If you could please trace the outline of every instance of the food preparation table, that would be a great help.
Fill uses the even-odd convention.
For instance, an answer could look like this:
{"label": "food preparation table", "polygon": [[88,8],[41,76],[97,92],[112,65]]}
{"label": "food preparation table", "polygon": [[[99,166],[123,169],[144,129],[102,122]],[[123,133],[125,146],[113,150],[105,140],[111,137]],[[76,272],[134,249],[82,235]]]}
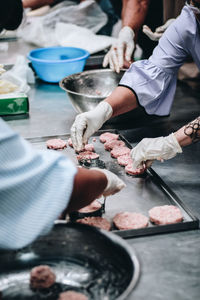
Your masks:
{"label": "food preparation table", "polygon": [[[150,298],[154,300],[186,300],[199,299],[200,293],[200,230],[193,230],[189,231],[133,238],[126,240],[129,244],[136,252],[141,264],[141,277],[137,286],[128,299],[142,300]],[[44,83],[38,80],[32,88],[29,98],[30,102],[30,115],[27,117],[18,116],[14,120],[9,117],[5,118],[10,126],[26,138],[31,138],[41,136],[64,134],[68,132],[76,114],[69,100],[66,96],[65,92],[60,89],[58,85]],[[132,143],[138,142],[144,137],[154,137],[162,135],[166,135],[198,116],[200,111],[200,93],[193,91],[185,85],[178,84],[175,99],[170,116],[163,118],[146,116],[140,108],[133,113],[131,118],[123,119],[121,123],[107,124],[103,129],[116,128]],[[178,155],[174,158],[162,164],[159,162],[154,163],[154,169],[169,186],[182,200],[192,211],[199,219],[200,215],[200,142],[189,147],[185,148],[182,155]],[[0,59],[4,58],[0,54]],[[11,48],[14,49],[14,43]]]}

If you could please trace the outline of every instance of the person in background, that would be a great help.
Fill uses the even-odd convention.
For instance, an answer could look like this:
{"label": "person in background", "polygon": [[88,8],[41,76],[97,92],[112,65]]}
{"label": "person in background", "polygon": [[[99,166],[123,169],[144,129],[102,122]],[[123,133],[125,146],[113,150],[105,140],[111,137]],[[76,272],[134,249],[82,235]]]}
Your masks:
{"label": "person in background", "polygon": [[136,168],[146,165],[147,168],[152,164],[154,160],[167,160],[175,157],[177,153],[182,153],[182,148],[196,142],[200,141],[200,116],[194,120],[181,128],[177,131],[165,137],[151,138],[146,138],[144,139],[134,147],[132,151],[131,150],[131,155],[133,159],[133,167]]}
{"label": "person in background", "polygon": [[83,149],[84,145],[92,134],[96,131],[110,118],[132,110],[139,106],[143,107],[146,113],[150,115],[165,116],[169,114],[173,101],[176,88],[177,76],[178,70],[190,54],[200,70],[200,31],[199,27],[200,13],[200,0],[196,1],[188,1],[182,10],[181,14],[169,27],[165,32],[159,41],[158,45],[154,50],[152,56],[147,60],[138,61],[133,63],[123,76],[117,88],[103,101],[99,104],[91,111],[80,114],[76,117],[75,121],[71,128],[71,136],[74,147],[77,151]]}
{"label": "person in background", "polygon": [[[108,170],[95,168],[89,170],[82,168],[78,168],[65,156],[55,151],[46,150],[42,151],[33,149],[31,145],[15,132],[0,118],[0,218],[1,222],[0,231],[0,249],[17,249],[26,246],[42,234],[46,234],[52,227],[55,221],[59,216],[81,208],[89,204],[94,200],[102,195],[107,196],[112,195],[121,190],[125,185],[122,180]],[[5,17],[1,19],[1,29],[7,28],[11,28],[10,21],[13,29],[19,25],[22,18],[22,5],[21,0],[0,1],[0,13]],[[3,72],[2,65],[0,71]]]}
{"label": "person in background", "polygon": [[[123,0],[122,13],[121,12],[122,28],[119,33],[117,41],[105,56],[103,63],[103,67],[109,66],[114,71],[119,72],[122,67],[129,67],[132,61],[136,43],[142,48],[143,52],[142,58],[148,58],[157,44],[157,42],[164,32],[180,13],[185,3],[185,0],[165,0],[161,1],[141,0],[143,1],[135,0]],[[155,29],[155,33],[151,31]],[[119,3],[119,0],[114,2]],[[164,23],[164,25],[160,26],[159,25]],[[148,24],[142,27],[143,24]]]}

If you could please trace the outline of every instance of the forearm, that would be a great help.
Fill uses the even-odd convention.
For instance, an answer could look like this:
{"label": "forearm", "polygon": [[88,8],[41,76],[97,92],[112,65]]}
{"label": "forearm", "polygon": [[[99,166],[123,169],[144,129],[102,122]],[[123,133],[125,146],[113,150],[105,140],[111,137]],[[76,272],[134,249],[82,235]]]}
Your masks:
{"label": "forearm", "polygon": [[193,121],[184,126],[174,133],[181,147],[183,147],[191,144],[200,140],[200,116]]}
{"label": "forearm", "polygon": [[116,88],[109,97],[104,100],[109,103],[111,106],[113,110],[112,118],[113,117],[125,113],[134,109],[139,106],[138,105],[137,102],[136,97],[133,92],[129,89],[125,87],[120,86]]}
{"label": "forearm", "polygon": [[122,19],[122,25],[131,27],[134,31],[136,34],[143,24],[148,10],[149,2],[151,1],[147,0],[123,0]]}
{"label": "forearm", "polygon": [[45,5],[52,5],[54,2],[54,0],[23,0],[23,7],[25,8],[29,8],[36,9],[41,7]]}
{"label": "forearm", "polygon": [[90,204],[90,203],[101,195],[106,187],[107,183],[107,179],[105,175],[101,172],[94,170],[90,170],[82,168],[78,168],[78,171],[75,177],[74,182],[73,190],[70,201],[66,210],[66,212],[70,212],[81,208]]}

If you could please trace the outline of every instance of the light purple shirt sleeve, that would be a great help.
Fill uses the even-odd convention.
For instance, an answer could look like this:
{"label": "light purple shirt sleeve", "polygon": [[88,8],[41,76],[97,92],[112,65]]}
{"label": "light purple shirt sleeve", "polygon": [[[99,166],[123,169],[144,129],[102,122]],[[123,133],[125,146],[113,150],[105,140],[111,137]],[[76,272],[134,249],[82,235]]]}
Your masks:
{"label": "light purple shirt sleeve", "polygon": [[77,171],[73,163],[65,156],[52,150],[40,151],[33,149],[31,145],[16,133],[12,131],[2,119],[0,119],[0,218],[1,222],[0,229],[0,248],[7,249],[15,249],[20,248],[30,243],[40,235],[46,233],[50,230],[54,223],[61,213],[67,206],[72,193],[74,177]]}
{"label": "light purple shirt sleeve", "polygon": [[127,87],[131,89],[136,94],[139,104],[144,107],[145,111],[150,115],[155,114],[155,115],[164,116],[169,114],[173,101],[176,88],[177,74],[178,70],[190,54],[200,69],[200,40],[199,25],[194,14],[189,7],[185,6],[184,7],[181,14],[171,25],[165,32],[160,40],[158,45],[154,50],[152,56],[147,60],[138,61],[132,64],[121,80],[119,85]]}

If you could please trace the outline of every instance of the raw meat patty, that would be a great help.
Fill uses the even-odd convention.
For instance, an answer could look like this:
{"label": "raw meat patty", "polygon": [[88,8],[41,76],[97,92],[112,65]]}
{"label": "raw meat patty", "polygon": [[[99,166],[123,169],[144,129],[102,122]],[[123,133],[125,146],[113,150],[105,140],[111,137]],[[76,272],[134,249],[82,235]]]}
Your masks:
{"label": "raw meat patty", "polygon": [[124,154],[126,155],[122,155],[117,158],[117,161],[119,165],[124,166],[130,165],[132,162],[132,160],[129,154]]}
{"label": "raw meat patty", "polygon": [[119,140],[110,140],[112,141],[108,141],[104,143],[104,146],[105,150],[110,151],[114,148],[117,147],[121,147],[125,146],[125,143],[123,141]]}
{"label": "raw meat patty", "polygon": [[89,225],[103,229],[109,231],[111,229],[111,225],[109,221],[106,219],[102,217],[88,217],[81,219],[77,220],[78,223],[86,224]]}
{"label": "raw meat patty", "polygon": [[82,151],[84,152],[80,152],[77,156],[77,160],[82,160],[86,159],[86,160],[99,158],[99,154],[89,151]]}
{"label": "raw meat patty", "polygon": [[85,147],[85,151],[89,151],[94,152],[94,145],[92,144],[86,144]]}
{"label": "raw meat patty", "polygon": [[114,148],[115,149],[111,150],[111,156],[115,158],[117,158],[122,155],[129,154],[130,154],[130,150],[131,151],[129,148],[125,147],[121,147],[117,148],[118,147]]}
{"label": "raw meat patty", "polygon": [[[92,144],[86,144],[85,147],[84,151],[89,151],[93,152],[94,150],[94,145]],[[73,148],[73,146],[71,138],[69,138],[68,141],[68,145]]]}
{"label": "raw meat patty", "polygon": [[149,210],[149,213],[150,221],[156,224],[161,225],[167,224],[178,223],[182,221],[183,219],[182,213],[178,207],[171,205],[165,205],[163,206],[158,206],[153,208]]}
{"label": "raw meat patty", "polygon": [[41,266],[37,266],[32,269],[30,275],[30,284],[32,288],[37,289],[43,289],[51,287],[55,282],[56,281],[56,277],[55,275],[49,266],[45,265],[39,265]]}
{"label": "raw meat patty", "polygon": [[144,173],[145,169],[146,168],[141,168],[133,169],[132,164],[131,162],[130,164],[126,165],[125,170],[126,173],[130,175],[139,175]]}
{"label": "raw meat patty", "polygon": [[73,148],[73,146],[72,139],[70,137],[68,140],[68,145]]}
{"label": "raw meat patty", "polygon": [[101,204],[98,200],[94,200],[91,204],[90,202],[90,205],[84,207],[78,210],[78,212],[84,213],[88,213],[93,212],[100,209],[102,205]]}
{"label": "raw meat patty", "polygon": [[129,212],[123,212],[116,214],[113,219],[113,222],[116,227],[121,230],[125,230],[134,229],[143,228],[148,226],[148,218],[145,216],[139,213]]}
{"label": "raw meat patty", "polygon": [[101,134],[100,137],[99,136],[101,142],[104,143],[108,141],[115,140],[117,140],[119,136],[120,135],[110,133],[108,132]]}
{"label": "raw meat patty", "polygon": [[67,143],[61,139],[50,139],[49,141],[48,139],[46,143],[47,147],[47,148],[56,150],[59,149],[65,149],[63,148],[67,147]]}
{"label": "raw meat patty", "polygon": [[59,297],[58,300],[88,300],[88,296],[87,298],[84,294],[73,291],[67,291],[65,292],[64,292],[60,294],[59,293]]}

